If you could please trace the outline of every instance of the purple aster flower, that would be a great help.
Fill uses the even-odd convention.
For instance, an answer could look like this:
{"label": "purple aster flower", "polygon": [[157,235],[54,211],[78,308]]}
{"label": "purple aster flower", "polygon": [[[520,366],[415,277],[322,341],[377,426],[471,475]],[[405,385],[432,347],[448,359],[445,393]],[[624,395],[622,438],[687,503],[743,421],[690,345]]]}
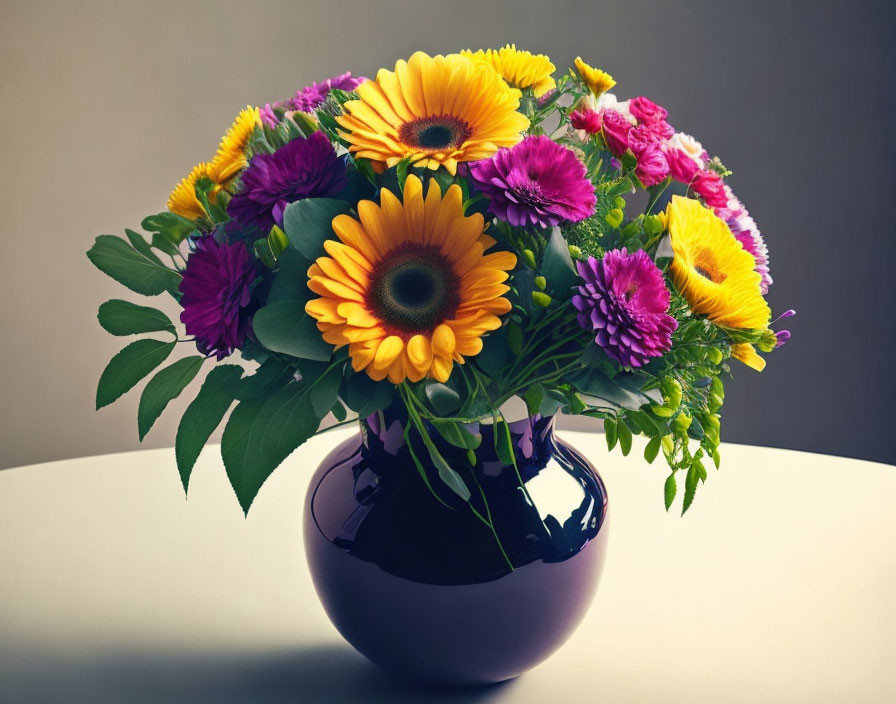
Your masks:
{"label": "purple aster flower", "polygon": [[586,168],[571,150],[555,142],[546,136],[529,136],[512,148],[499,150],[492,159],[475,162],[470,167],[470,174],[475,184],[490,200],[489,210],[497,217],[515,226],[535,225],[542,228],[555,226],[565,221],[579,221],[593,215],[596,202],[594,188],[587,176]]}
{"label": "purple aster flower", "polygon": [[218,361],[229,355],[244,343],[249,326],[251,291],[250,286],[257,275],[256,267],[244,243],[218,243],[210,234],[195,240],[195,248],[189,257],[180,286],[182,311],[180,318],[188,334],[193,335],[200,352],[207,355],[216,354]]}
{"label": "purple aster flower", "polygon": [[611,359],[626,367],[636,368],[644,366],[652,357],[662,356],[671,346],[671,334],[677,327],[677,321],[668,313],[670,294],[664,282],[662,273],[645,251],[639,250],[630,254],[624,249],[608,251],[601,260],[591,257],[585,262],[576,262],[579,273],[586,283],[578,288],[578,294],[573,296],[572,303],[578,311],[578,320],[583,329],[596,332],[595,341]]}
{"label": "purple aster flower", "polygon": [[332,197],[347,185],[345,162],[336,155],[334,148],[323,133],[317,132],[306,138],[295,138],[272,154],[260,154],[253,157],[242,176],[242,190],[233,196],[228,206],[228,214],[244,226],[257,225],[266,233],[275,223],[282,226],[283,211],[288,204],[305,198],[316,197]]}
{"label": "purple aster flower", "polygon": [[261,118],[264,124],[270,127],[274,127],[280,122],[274,110],[281,110],[285,112],[296,111],[311,112],[324,102],[332,89],[351,91],[366,80],[364,77],[352,77],[351,72],[327,79],[319,83],[315,82],[299,91],[293,98],[277,103],[265,105],[261,110]]}

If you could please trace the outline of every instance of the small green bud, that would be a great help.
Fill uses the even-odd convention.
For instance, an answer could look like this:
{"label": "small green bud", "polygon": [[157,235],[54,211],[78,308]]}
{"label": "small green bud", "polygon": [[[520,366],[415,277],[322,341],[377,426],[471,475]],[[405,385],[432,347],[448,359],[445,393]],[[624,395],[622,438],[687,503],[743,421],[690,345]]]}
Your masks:
{"label": "small green bud", "polygon": [[663,406],[673,410],[677,410],[681,402],[682,396],[682,388],[679,382],[675,379],[671,377],[665,377],[660,385],[664,400]]}
{"label": "small green bud", "polygon": [[536,268],[536,261],[534,253],[529,249],[523,249],[520,254],[523,261],[531,268]]}
{"label": "small green bud", "polygon": [[720,348],[716,347],[711,347],[708,351],[708,356],[711,362],[716,365],[722,362],[724,356]]}
{"label": "small green bud", "polygon": [[650,408],[655,415],[659,417],[668,418],[672,417],[674,414],[676,409],[670,408],[663,406],[655,404],[651,404]]}
{"label": "small green bud", "polygon": [[713,376],[711,383],[711,392],[723,398],[724,398],[724,385],[719,376]]}
{"label": "small green bud", "polygon": [[617,196],[613,202],[616,208],[622,209],[624,210],[627,204],[625,198],[621,196]]}
{"label": "small green bud", "polygon": [[709,406],[710,410],[715,411],[719,409],[723,404],[723,397],[718,395],[712,392],[709,397]]}
{"label": "small green bud", "polygon": [[656,215],[650,215],[644,218],[644,230],[648,235],[653,236],[660,234],[664,229],[662,219]]}
{"label": "small green bud", "polygon": [[532,301],[535,305],[543,308],[549,306],[552,300],[551,297],[547,294],[540,291],[536,291],[531,294]]}
{"label": "small green bud", "polygon": [[467,456],[468,460],[472,466],[476,466],[476,457],[475,453],[472,449],[468,449],[467,452]]}
{"label": "small green bud", "polygon": [[536,276],[534,280],[535,285],[539,290],[543,291],[546,287],[546,280],[544,276]]}
{"label": "small green bud", "polygon": [[582,250],[578,246],[574,245],[569,245],[569,250],[570,256],[574,259],[581,259],[583,255]]}
{"label": "small green bud", "polygon": [[683,435],[686,433],[692,422],[692,418],[686,411],[682,411],[673,421],[672,425],[679,435]]}
{"label": "small green bud", "polygon": [[623,229],[621,234],[623,239],[628,239],[634,237],[639,233],[640,225],[639,220],[634,220],[627,225]]}
{"label": "small green bud", "polygon": [[661,441],[662,447],[665,454],[670,455],[674,449],[674,445],[673,440],[671,435],[664,435]]}
{"label": "small green bud", "polygon": [[777,339],[775,333],[769,329],[765,329],[762,333],[757,345],[761,352],[771,352],[775,347],[777,343]]}
{"label": "small green bud", "polygon": [[611,209],[605,217],[606,222],[613,228],[618,228],[621,224],[624,218],[624,213],[622,209],[618,208]]}

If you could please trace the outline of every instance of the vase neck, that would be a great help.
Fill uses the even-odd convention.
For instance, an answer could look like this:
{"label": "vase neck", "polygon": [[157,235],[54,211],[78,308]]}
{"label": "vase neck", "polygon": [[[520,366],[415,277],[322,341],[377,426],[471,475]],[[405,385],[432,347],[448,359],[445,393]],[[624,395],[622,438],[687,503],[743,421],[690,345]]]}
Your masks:
{"label": "vase neck", "polygon": [[[384,453],[395,456],[406,451],[405,429],[409,423],[403,407],[393,408],[373,414],[361,421],[364,447],[368,453]],[[507,421],[512,447],[517,460],[528,460],[542,453],[545,446],[553,441],[555,416],[546,417],[535,415]],[[477,462],[485,467],[500,461],[495,445],[495,427],[492,417],[464,424],[467,431],[481,440],[475,451]],[[440,453],[448,459],[465,455],[467,451],[448,442],[432,424],[426,423],[429,434]],[[412,426],[409,435],[417,439],[417,431]],[[503,428],[504,424],[499,421],[498,433],[506,432]],[[415,439],[414,448],[418,447]]]}

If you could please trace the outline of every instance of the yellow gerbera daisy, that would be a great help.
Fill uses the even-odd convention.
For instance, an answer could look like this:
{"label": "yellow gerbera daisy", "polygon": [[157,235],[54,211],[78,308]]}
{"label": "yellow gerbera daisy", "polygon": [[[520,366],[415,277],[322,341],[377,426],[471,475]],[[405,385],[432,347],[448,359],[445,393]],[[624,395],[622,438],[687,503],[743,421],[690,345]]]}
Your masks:
{"label": "yellow gerbera daisy", "polygon": [[260,110],[256,107],[248,106],[238,114],[230,128],[222,138],[216,154],[209,167],[209,176],[217,183],[223,185],[244,169],[248,162],[245,151],[249,139],[255,128],[261,126]]}
{"label": "yellow gerbera daisy", "polygon": [[171,193],[167,202],[168,210],[183,217],[193,220],[203,217],[206,213],[196,194],[195,186],[199,178],[208,177],[209,164],[204,162],[194,166],[188,176],[181,180]]}
{"label": "yellow gerbera daisy", "polygon": [[513,43],[498,50],[480,50],[475,53],[469,50],[460,51],[461,55],[491,66],[510,85],[521,90],[531,88],[535,97],[540,97],[555,87],[556,83],[552,76],[555,67],[548,57],[542,54],[535,55],[528,51],[517,50]]}
{"label": "yellow gerbera daisy", "polygon": [[592,93],[596,96],[608,91],[616,85],[616,81],[609,74],[602,70],[594,68],[582,60],[580,56],[575,59],[575,66],[581,77]]}
{"label": "yellow gerbera daisy", "polygon": [[519,91],[509,87],[492,68],[457,54],[431,57],[418,51],[407,61],[397,61],[394,72],[380,68],[375,80],[368,80],[357,88],[359,99],[344,104],[345,114],[335,118],[342,128],[341,136],[350,143],[350,150],[355,156],[372,160],[377,169],[390,168],[409,156],[417,165],[437,169],[441,164],[453,175],[459,162],[478,160],[492,156],[500,147],[512,146],[520,141],[522,132],[528,127],[529,120],[517,110],[521,95]]}
{"label": "yellow gerbera daisy", "polygon": [[760,275],[756,272],[754,259],[732,235],[727,225],[710,210],[694,199],[673,196],[665,212],[665,218],[674,255],[670,268],[671,278],[694,312],[705,315],[712,321],[720,325],[740,329],[766,329],[770,320],[770,309],[760,293]]}
{"label": "yellow gerbera daisy", "polygon": [[737,359],[753,369],[760,372],[766,367],[766,361],[756,351],[753,345],[746,343],[738,343],[731,346],[731,357]]}
{"label": "yellow gerbera daisy", "polygon": [[325,341],[338,347],[348,345],[354,371],[365,370],[375,381],[387,378],[396,385],[406,378],[415,382],[429,376],[443,382],[448,379],[454,362],[464,364],[464,357],[478,354],[482,348],[482,335],[501,326],[498,316],[509,311],[512,305],[503,295],[510,289],[504,282],[517,261],[515,255],[504,251],[483,255],[496,241],[483,233],[484,218],[479,214],[464,216],[461,187],[452,184],[442,197],[438,184],[431,180],[424,200],[421,180],[412,174],[406,180],[402,201],[383,188],[380,204],[362,200],[358,206],[359,219],[339,214],[331,224],[340,241],[328,240],[323,245],[330,256],[318,258],[308,271],[310,290],[322,297],[307,302],[306,312],[316,319]]}

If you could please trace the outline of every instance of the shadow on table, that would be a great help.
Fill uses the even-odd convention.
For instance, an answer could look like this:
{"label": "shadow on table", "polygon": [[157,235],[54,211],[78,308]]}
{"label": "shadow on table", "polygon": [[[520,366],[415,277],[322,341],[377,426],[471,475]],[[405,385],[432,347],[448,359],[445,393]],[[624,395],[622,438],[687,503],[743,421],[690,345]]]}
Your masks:
{"label": "shadow on table", "polygon": [[0,699],[4,702],[71,702],[147,704],[189,702],[193,704],[240,704],[299,703],[304,704],[406,702],[452,704],[488,702],[514,685],[510,682],[476,688],[437,688],[407,683],[382,671],[347,646],[323,645],[286,652],[212,655],[197,653],[127,653],[88,662],[67,662],[47,668],[47,657],[23,658],[15,663],[0,663]]}

